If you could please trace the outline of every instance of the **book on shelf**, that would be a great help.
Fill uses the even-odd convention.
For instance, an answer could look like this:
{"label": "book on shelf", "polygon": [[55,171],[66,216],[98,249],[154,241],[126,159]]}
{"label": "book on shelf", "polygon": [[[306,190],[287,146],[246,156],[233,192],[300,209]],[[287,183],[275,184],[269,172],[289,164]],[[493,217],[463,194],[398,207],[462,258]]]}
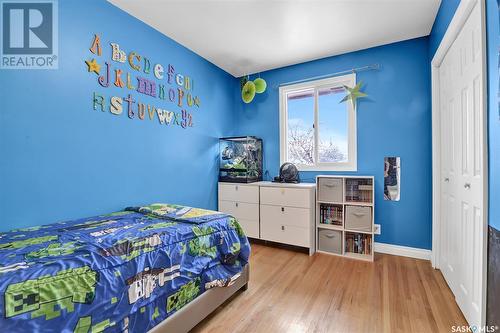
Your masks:
{"label": "book on shelf", "polygon": [[371,248],[371,235],[354,233],[347,233],[345,241],[346,242],[345,249],[346,252],[361,254],[367,255],[371,254],[372,249]]}
{"label": "book on shelf", "polygon": [[373,199],[373,183],[371,179],[346,179],[346,201],[351,202],[360,202],[371,203]]}
{"label": "book on shelf", "polygon": [[341,205],[320,204],[320,223],[323,224],[328,224],[342,226],[343,216],[343,210]]}

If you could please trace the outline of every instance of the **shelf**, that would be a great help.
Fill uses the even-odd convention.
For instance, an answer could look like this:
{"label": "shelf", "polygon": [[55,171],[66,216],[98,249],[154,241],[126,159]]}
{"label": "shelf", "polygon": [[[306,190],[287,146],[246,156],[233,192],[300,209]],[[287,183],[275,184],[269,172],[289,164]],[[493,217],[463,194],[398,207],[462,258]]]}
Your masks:
{"label": "shelf", "polygon": [[372,261],[372,255],[370,254],[361,254],[349,252],[345,252],[344,256],[350,258],[352,258],[360,260]]}
{"label": "shelf", "polygon": [[335,202],[321,201],[317,200],[316,202],[319,204],[323,204],[338,205],[349,205],[366,206],[373,206],[373,203],[361,202]]}
{"label": "shelf", "polygon": [[320,204],[336,205],[343,205],[346,203],[341,202],[337,202],[321,201],[317,200],[317,203]]}
{"label": "shelf", "polygon": [[[316,180],[317,197],[316,214],[316,242],[317,252],[371,262],[374,258],[374,234],[373,229],[375,204],[374,203],[374,178],[361,176],[345,176],[339,175],[327,176],[317,175]],[[332,224],[333,220],[339,220],[342,219],[342,225]]]}
{"label": "shelf", "polygon": [[318,253],[329,255],[337,256],[341,257],[345,257],[344,255],[340,253],[336,253],[324,251],[318,249],[318,250],[315,251]]}
{"label": "shelf", "polygon": [[369,232],[371,231],[366,231],[350,229],[343,229],[344,231],[352,233],[358,233],[372,235],[374,234],[373,231]]}
{"label": "shelf", "polygon": [[344,230],[343,226],[336,225],[330,224],[322,224],[320,223],[316,225],[318,228],[327,229],[342,231]]}
{"label": "shelf", "polygon": [[363,202],[347,202],[343,203],[346,205],[361,206],[365,206],[372,207],[373,205],[373,203]]}

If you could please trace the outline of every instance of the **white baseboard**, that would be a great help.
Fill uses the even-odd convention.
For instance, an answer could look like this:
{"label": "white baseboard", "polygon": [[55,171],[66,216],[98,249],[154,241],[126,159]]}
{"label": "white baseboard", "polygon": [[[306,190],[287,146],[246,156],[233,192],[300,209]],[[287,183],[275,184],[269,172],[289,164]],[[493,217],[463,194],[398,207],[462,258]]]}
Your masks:
{"label": "white baseboard", "polygon": [[402,246],[383,243],[375,242],[374,247],[375,252],[394,255],[409,257],[418,259],[431,260],[431,250],[417,248]]}

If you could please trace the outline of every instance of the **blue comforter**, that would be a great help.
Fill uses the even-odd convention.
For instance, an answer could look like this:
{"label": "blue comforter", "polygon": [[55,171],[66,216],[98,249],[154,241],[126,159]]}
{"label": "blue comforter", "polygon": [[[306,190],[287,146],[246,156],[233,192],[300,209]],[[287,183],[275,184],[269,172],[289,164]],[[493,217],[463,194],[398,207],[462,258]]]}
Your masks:
{"label": "blue comforter", "polygon": [[36,227],[14,230],[0,235],[0,332],[145,332],[181,308],[209,288],[231,284],[247,263],[250,251],[249,243],[237,221],[232,217],[216,212],[174,205],[157,204],[144,207],[137,207],[106,215]]}

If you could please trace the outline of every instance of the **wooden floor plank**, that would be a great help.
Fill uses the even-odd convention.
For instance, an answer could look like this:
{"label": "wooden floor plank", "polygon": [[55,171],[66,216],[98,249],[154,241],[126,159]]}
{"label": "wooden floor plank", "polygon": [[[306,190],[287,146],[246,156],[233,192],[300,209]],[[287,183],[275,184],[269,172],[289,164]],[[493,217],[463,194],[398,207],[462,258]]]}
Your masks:
{"label": "wooden floor plank", "polygon": [[208,332],[212,333],[225,332],[257,333],[266,332],[337,332],[341,333],[388,332],[451,332],[451,325],[466,325],[466,322],[440,272],[432,268],[429,261],[380,254],[376,254],[374,263],[321,254],[310,256],[300,252],[257,244],[252,244],[252,253],[250,261],[250,278],[249,289],[236,295],[194,328],[191,332]]}

